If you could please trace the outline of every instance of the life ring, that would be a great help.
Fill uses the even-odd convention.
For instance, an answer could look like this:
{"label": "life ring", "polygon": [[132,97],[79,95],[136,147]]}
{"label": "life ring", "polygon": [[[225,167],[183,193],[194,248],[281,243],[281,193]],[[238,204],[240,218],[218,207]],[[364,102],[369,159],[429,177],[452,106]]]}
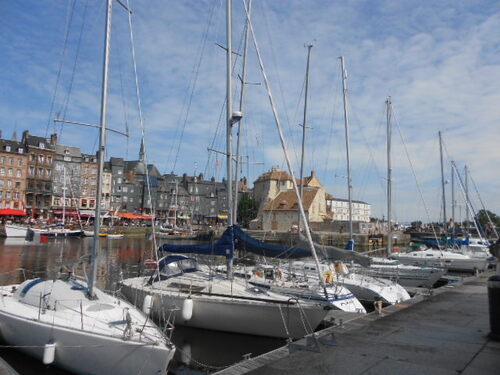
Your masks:
{"label": "life ring", "polygon": [[328,284],[332,283],[334,278],[333,277],[333,272],[330,270],[327,270],[322,273],[323,278],[324,282]]}

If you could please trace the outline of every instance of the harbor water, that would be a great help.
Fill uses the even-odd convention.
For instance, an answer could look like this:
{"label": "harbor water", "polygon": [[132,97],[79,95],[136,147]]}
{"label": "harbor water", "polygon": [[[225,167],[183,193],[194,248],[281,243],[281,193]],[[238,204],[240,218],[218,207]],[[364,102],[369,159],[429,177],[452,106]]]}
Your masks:
{"label": "harbor water", "polygon": [[[218,370],[240,361],[246,356],[254,356],[267,352],[283,345],[284,340],[203,330],[188,327],[176,326],[173,335],[173,340],[177,348],[176,355],[169,367],[169,374],[196,375]],[[81,276],[87,263],[87,255],[92,244],[93,238],[77,238],[52,239],[47,243],[30,243],[21,238],[0,238],[0,285],[6,285],[20,283],[26,278],[38,277],[55,278],[59,273],[72,271]],[[117,290],[117,283],[122,278],[135,276],[144,271],[143,266],[145,260],[153,256],[153,242],[144,238],[131,238],[113,239],[99,238],[101,248],[97,263],[97,286],[103,290],[113,292]],[[41,374],[71,374],[53,367],[48,367],[15,349],[1,348],[0,354],[8,363],[22,375]],[[168,240],[160,240],[159,244]]]}

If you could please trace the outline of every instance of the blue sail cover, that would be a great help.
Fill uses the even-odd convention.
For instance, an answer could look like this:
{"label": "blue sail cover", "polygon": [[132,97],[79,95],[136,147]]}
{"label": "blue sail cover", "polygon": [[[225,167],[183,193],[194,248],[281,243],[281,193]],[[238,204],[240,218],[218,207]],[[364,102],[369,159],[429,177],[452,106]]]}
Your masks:
{"label": "blue sail cover", "polygon": [[303,258],[312,256],[311,251],[300,247],[286,247],[272,244],[260,241],[257,240],[245,233],[242,229],[237,226],[233,226],[233,230],[235,238],[235,245],[238,250],[243,250],[268,257],[281,258]]}
{"label": "blue sail cover", "polygon": [[215,244],[184,245],[163,244],[159,250],[162,251],[178,253],[194,253],[198,254],[226,256],[228,258],[234,257],[234,249],[246,251],[260,255],[277,258],[302,258],[312,256],[311,252],[303,248],[295,247],[291,248],[259,241],[248,235],[240,228],[236,225],[227,228],[220,239]]}

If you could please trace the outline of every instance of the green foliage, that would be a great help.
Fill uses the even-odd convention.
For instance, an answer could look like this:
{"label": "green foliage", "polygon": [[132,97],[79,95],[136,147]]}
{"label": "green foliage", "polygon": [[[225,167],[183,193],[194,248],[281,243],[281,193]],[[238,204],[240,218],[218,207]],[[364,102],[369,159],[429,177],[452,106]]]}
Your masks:
{"label": "green foliage", "polygon": [[256,218],[258,212],[256,203],[250,193],[243,193],[240,198],[238,204],[238,215],[237,220],[239,224],[243,227],[248,228],[250,221]]}
{"label": "green foliage", "polygon": [[482,228],[487,228],[491,226],[489,221],[488,219],[488,215],[489,217],[495,226],[500,226],[500,217],[490,211],[481,209],[482,210],[479,210],[475,218],[477,222],[479,222]]}

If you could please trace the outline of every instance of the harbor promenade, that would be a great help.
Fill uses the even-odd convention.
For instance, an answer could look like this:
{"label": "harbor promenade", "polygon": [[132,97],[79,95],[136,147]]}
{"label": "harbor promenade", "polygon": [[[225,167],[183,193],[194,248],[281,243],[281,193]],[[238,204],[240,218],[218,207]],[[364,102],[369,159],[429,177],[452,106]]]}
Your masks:
{"label": "harbor promenade", "polygon": [[500,343],[488,339],[489,319],[487,289],[487,278],[492,274],[488,273],[478,277],[468,278],[461,282],[435,290],[429,295],[420,295],[407,302],[388,307],[380,314],[376,312],[326,329],[315,334],[318,339],[303,339],[290,347],[286,346],[260,356],[245,361],[217,373],[219,375],[237,375],[241,374],[264,375],[340,374],[344,375],[373,374],[403,374],[450,375],[454,374],[473,375],[477,374],[486,375],[500,374]]}

